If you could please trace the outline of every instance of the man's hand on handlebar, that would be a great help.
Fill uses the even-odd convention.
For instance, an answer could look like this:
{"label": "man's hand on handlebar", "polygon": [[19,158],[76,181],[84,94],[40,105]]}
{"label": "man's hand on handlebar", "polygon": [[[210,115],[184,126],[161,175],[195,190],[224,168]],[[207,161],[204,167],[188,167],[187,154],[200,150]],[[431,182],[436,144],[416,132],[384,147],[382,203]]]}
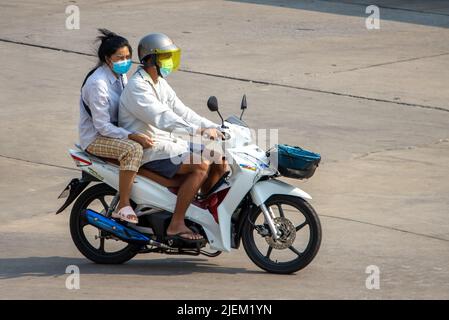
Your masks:
{"label": "man's hand on handlebar", "polygon": [[201,135],[212,140],[218,140],[219,138],[223,139],[224,137],[223,133],[217,129],[215,128],[202,128],[200,132]]}

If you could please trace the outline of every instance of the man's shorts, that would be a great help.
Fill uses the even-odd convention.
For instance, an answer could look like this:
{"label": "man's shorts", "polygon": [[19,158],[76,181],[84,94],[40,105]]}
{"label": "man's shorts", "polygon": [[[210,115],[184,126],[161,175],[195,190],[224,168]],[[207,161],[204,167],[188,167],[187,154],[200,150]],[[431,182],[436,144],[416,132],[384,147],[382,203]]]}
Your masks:
{"label": "man's shorts", "polygon": [[201,145],[190,143],[190,151],[183,154],[179,155],[174,158],[170,158],[158,160],[151,161],[147,163],[145,163],[142,167],[146,169],[154,172],[164,177],[171,179],[178,171],[180,167],[189,157],[191,153],[196,153],[200,152],[201,153],[204,149],[204,145]]}

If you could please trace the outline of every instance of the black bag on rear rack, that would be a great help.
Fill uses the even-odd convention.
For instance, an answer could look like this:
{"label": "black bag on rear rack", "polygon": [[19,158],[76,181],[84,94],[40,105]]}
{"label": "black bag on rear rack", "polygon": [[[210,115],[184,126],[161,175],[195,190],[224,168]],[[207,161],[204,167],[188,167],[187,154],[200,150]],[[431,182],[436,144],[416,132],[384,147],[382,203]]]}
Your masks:
{"label": "black bag on rear rack", "polygon": [[283,176],[291,178],[302,179],[308,179],[313,175],[321,160],[320,154],[308,151],[301,148],[297,146],[292,146],[284,144],[277,144],[276,148],[278,159],[278,170]]}

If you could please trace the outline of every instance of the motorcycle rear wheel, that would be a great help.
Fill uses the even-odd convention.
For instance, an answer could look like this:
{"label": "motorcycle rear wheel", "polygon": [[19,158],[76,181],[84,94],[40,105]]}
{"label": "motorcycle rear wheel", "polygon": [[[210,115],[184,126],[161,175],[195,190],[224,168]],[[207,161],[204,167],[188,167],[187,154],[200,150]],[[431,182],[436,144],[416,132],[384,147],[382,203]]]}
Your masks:
{"label": "motorcycle rear wheel", "polygon": [[[88,224],[80,213],[89,208],[104,215],[109,205],[105,197],[112,197],[118,192],[103,182],[93,186],[83,192],[78,198],[74,204],[71,212],[70,221],[70,228],[71,236],[77,248],[85,257],[94,262],[100,264],[121,264],[126,262],[133,258],[139,251],[139,247],[134,245],[112,239],[106,239],[107,233]],[[93,237],[88,234],[88,227],[94,234],[98,229],[99,243],[97,248],[93,242],[87,239]],[[106,241],[114,250],[110,252],[106,251]],[[97,206],[104,207],[100,213],[98,208],[91,208],[96,202]],[[123,247],[114,251],[116,247]],[[111,244],[109,242],[115,242]]]}
{"label": "motorcycle rear wheel", "polygon": [[[260,208],[252,211],[245,222],[242,232],[242,240],[244,248],[248,256],[258,267],[271,273],[282,274],[290,274],[305,268],[314,258],[319,250],[321,242],[321,225],[317,214],[310,204],[306,201],[298,197],[283,195],[274,195],[265,202],[266,207],[272,210],[276,217],[276,224],[280,225],[282,229],[282,235],[279,240],[273,241],[268,227],[264,222],[263,214]],[[293,256],[292,260],[280,262],[276,259],[272,260],[274,253],[280,258]],[[303,244],[304,249],[300,250],[297,246],[301,244],[296,242],[297,240]],[[307,234],[309,235],[307,241],[301,241]],[[259,248],[265,244],[266,251]],[[265,231],[261,233],[257,229]]]}

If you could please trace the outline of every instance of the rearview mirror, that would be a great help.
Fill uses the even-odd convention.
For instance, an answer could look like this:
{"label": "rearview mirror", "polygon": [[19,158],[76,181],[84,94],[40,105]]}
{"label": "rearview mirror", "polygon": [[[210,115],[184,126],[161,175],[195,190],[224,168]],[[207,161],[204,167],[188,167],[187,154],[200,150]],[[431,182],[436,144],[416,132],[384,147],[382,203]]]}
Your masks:
{"label": "rearview mirror", "polygon": [[219,116],[221,119],[222,123],[221,127],[224,128],[226,128],[224,124],[224,120],[220,113],[218,109],[218,102],[216,97],[214,96],[210,96],[207,102],[207,105],[210,111],[215,112],[217,112]]}
{"label": "rearview mirror", "polygon": [[244,94],[242,100],[241,105],[241,109],[242,111],[240,116],[240,120],[242,120],[243,114],[245,110],[247,107],[247,103],[246,94]]}
{"label": "rearview mirror", "polygon": [[243,110],[247,108],[247,105],[246,94],[244,94],[242,100],[241,105],[241,109]]}
{"label": "rearview mirror", "polygon": [[207,106],[209,110],[213,112],[218,111],[218,102],[216,97],[214,96],[210,96],[207,102]]}

